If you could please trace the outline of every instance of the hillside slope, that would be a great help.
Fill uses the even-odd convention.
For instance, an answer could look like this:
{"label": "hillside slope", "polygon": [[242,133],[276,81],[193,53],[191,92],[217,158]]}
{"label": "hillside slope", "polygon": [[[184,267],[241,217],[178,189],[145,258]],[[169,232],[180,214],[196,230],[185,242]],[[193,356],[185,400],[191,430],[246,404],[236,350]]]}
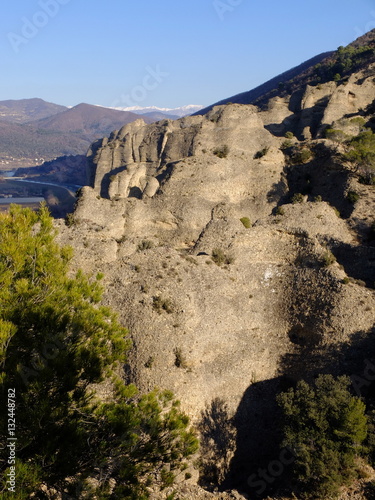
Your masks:
{"label": "hillside slope", "polygon": [[307,70],[315,66],[320,63],[334,53],[332,52],[326,52],[314,57],[295,67],[277,76],[253,89],[222,100],[203,109],[195,113],[197,115],[201,115],[205,114],[215,106],[231,103],[246,104],[251,104],[262,96],[278,88],[280,84],[283,84],[302,74]]}
{"label": "hillside slope", "polygon": [[[118,111],[86,104],[81,104],[69,109],[65,108],[61,111],[45,118],[24,123],[12,123],[8,121],[0,121],[0,156],[6,157],[21,158],[43,158],[47,160],[66,155],[76,155],[85,154],[91,143],[98,138],[108,135],[114,130],[120,128],[125,124],[140,118],[134,113]],[[153,118],[145,117],[144,122],[152,124]]]}
{"label": "hillside slope", "polygon": [[63,134],[45,129],[36,129],[31,126],[0,121],[0,157],[8,158],[12,157],[16,159],[27,158],[31,161],[37,158],[51,159],[58,156],[72,154],[85,153],[88,147],[89,141],[68,133]]}
{"label": "hillside slope", "polygon": [[[107,303],[117,311],[133,337],[133,351],[123,374],[145,391],[157,387],[172,389],[202,432],[201,481],[208,486],[236,487],[253,498],[255,494],[247,481],[251,474],[280,454],[275,395],[299,379],[313,380],[319,373],[345,374],[362,373],[364,360],[374,350],[375,270],[374,226],[375,189],[343,160],[347,145],[325,131],[330,128],[352,137],[375,128],[375,65],[370,57],[341,79],[302,86],[291,93],[270,98],[260,109],[251,105],[232,104],[215,107],[204,116],[187,117],[177,121],[165,120],[148,126],[139,119],[91,146],[88,158],[88,187],[83,188],[69,228],[59,221],[60,241],[75,247],[75,266],[93,273],[104,272]],[[202,490],[193,490],[195,499],[212,498]],[[220,429],[207,425],[220,417]]]}
{"label": "hillside slope", "polygon": [[341,46],[337,51],[323,53],[313,58],[290,70],[283,73],[252,90],[224,99],[197,112],[196,114],[204,114],[217,105],[221,105],[229,103],[250,104],[262,105],[267,104],[268,100],[274,97],[286,97],[296,91],[301,90],[307,85],[316,85],[343,78],[375,61],[375,29],[359,38],[350,44],[345,49]]}
{"label": "hillside slope", "polygon": [[[74,133],[92,142],[97,138],[108,135],[114,130],[120,128],[124,125],[140,118],[137,114],[129,112],[115,110],[82,103],[76,106],[56,115],[40,120],[33,122],[33,126],[38,129],[43,129],[52,130],[55,132]],[[145,123],[151,123],[154,121],[145,117]]]}
{"label": "hillside slope", "polygon": [[27,123],[36,120],[46,118],[69,109],[63,106],[52,103],[50,103],[38,98],[33,99],[11,100],[0,101],[0,120],[18,124]]}

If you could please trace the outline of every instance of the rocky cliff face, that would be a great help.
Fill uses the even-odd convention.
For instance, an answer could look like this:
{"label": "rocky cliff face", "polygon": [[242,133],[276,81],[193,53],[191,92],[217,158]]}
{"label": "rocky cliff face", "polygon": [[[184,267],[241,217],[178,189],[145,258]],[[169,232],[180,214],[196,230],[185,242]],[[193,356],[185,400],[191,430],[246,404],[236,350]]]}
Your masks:
{"label": "rocky cliff face", "polygon": [[[204,452],[207,467],[215,465],[223,478],[230,462],[239,482],[245,482],[251,463],[259,463],[263,448],[275,441],[272,422],[275,417],[272,395],[284,385],[286,378],[311,377],[320,372],[340,373],[345,369],[358,369],[355,364],[368,349],[374,309],[375,251],[368,237],[375,201],[373,187],[362,185],[335,160],[335,145],[322,137],[323,127],[341,121],[349,127],[357,127],[349,119],[358,115],[375,100],[374,65],[340,85],[333,82],[305,89],[287,98],[270,100],[266,110],[239,104],[216,107],[206,115],[147,125],[140,119],[93,145],[89,153],[89,187],[83,188],[74,216],[75,223],[70,229],[59,223],[61,241],[75,246],[75,264],[89,272],[105,272],[106,299],[129,328],[134,344],[125,375],[145,391],[157,386],[173,390],[196,423],[202,422],[202,412],[208,414],[220,407],[228,425],[236,430],[223,448],[215,448],[215,436],[206,429],[202,431],[210,444]],[[280,148],[287,130],[295,132],[297,148],[311,148],[313,157],[290,166]],[[360,200],[354,207],[345,198],[350,189],[362,194]],[[299,203],[291,203],[292,197],[308,186]]]}
{"label": "rocky cliff face", "polygon": [[291,95],[284,98],[277,97],[270,100],[261,115],[262,119],[269,130],[276,135],[283,135],[287,130],[291,130],[302,140],[308,140],[314,138],[321,137],[324,129],[329,125],[333,125],[339,120],[345,117],[355,116],[373,102],[375,98],[375,88],[373,78],[374,66],[373,64],[362,71],[352,74],[342,85],[331,82],[314,86],[307,86]]}

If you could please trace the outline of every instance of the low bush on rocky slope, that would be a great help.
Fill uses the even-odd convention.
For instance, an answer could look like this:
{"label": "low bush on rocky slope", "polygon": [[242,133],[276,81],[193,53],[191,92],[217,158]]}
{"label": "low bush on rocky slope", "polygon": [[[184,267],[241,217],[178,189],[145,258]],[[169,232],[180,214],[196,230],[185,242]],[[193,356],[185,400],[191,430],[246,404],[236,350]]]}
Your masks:
{"label": "low bush on rocky slope", "polygon": [[347,144],[348,151],[343,155],[343,159],[353,172],[358,173],[365,182],[367,184],[371,184],[374,182],[375,172],[375,134],[370,130],[365,130],[358,135],[348,140],[346,144]]}
{"label": "low bush on rocky slope", "polygon": [[223,145],[223,146],[215,148],[213,152],[214,155],[220,158],[227,158],[228,155],[230,150],[229,149],[228,145]]}
{"label": "low bush on rocky slope", "polygon": [[251,228],[252,224],[250,218],[248,217],[242,217],[240,220],[244,227],[247,229]]}
{"label": "low bush on rocky slope", "polygon": [[230,255],[225,254],[223,250],[219,248],[215,248],[212,252],[212,254],[211,258],[213,262],[219,266],[226,265],[228,265],[234,262],[234,258]]}
{"label": "low bush on rocky slope", "polygon": [[269,147],[266,147],[262,149],[255,153],[254,158],[255,159],[260,159],[267,155],[268,151],[269,151]]}

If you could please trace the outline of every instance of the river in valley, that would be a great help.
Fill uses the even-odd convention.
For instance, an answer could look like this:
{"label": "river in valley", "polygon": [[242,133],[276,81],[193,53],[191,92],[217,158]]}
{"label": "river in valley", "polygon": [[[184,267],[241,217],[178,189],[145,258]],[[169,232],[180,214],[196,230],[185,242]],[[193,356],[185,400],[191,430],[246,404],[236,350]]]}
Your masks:
{"label": "river in valley", "polygon": [[0,211],[6,211],[10,204],[19,204],[33,208],[37,208],[42,201],[46,201],[51,213],[55,217],[65,217],[66,214],[72,212],[76,200],[75,191],[78,186],[66,186],[45,182],[40,182],[29,179],[24,179],[14,178],[14,171],[0,172],[3,178],[0,182]]}

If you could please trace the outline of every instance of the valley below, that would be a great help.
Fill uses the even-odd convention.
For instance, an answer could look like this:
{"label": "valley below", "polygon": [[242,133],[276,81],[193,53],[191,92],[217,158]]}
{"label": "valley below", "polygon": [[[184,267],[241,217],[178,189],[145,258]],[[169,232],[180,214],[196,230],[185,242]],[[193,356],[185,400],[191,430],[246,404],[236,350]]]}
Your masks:
{"label": "valley below", "polygon": [[14,177],[17,171],[13,170],[0,170],[0,211],[8,210],[10,204],[20,204],[35,209],[44,201],[47,205],[51,213],[55,217],[64,217],[69,213],[73,211],[76,200],[76,192],[81,186],[69,186],[56,183],[38,181],[31,176],[27,178],[23,177]]}

